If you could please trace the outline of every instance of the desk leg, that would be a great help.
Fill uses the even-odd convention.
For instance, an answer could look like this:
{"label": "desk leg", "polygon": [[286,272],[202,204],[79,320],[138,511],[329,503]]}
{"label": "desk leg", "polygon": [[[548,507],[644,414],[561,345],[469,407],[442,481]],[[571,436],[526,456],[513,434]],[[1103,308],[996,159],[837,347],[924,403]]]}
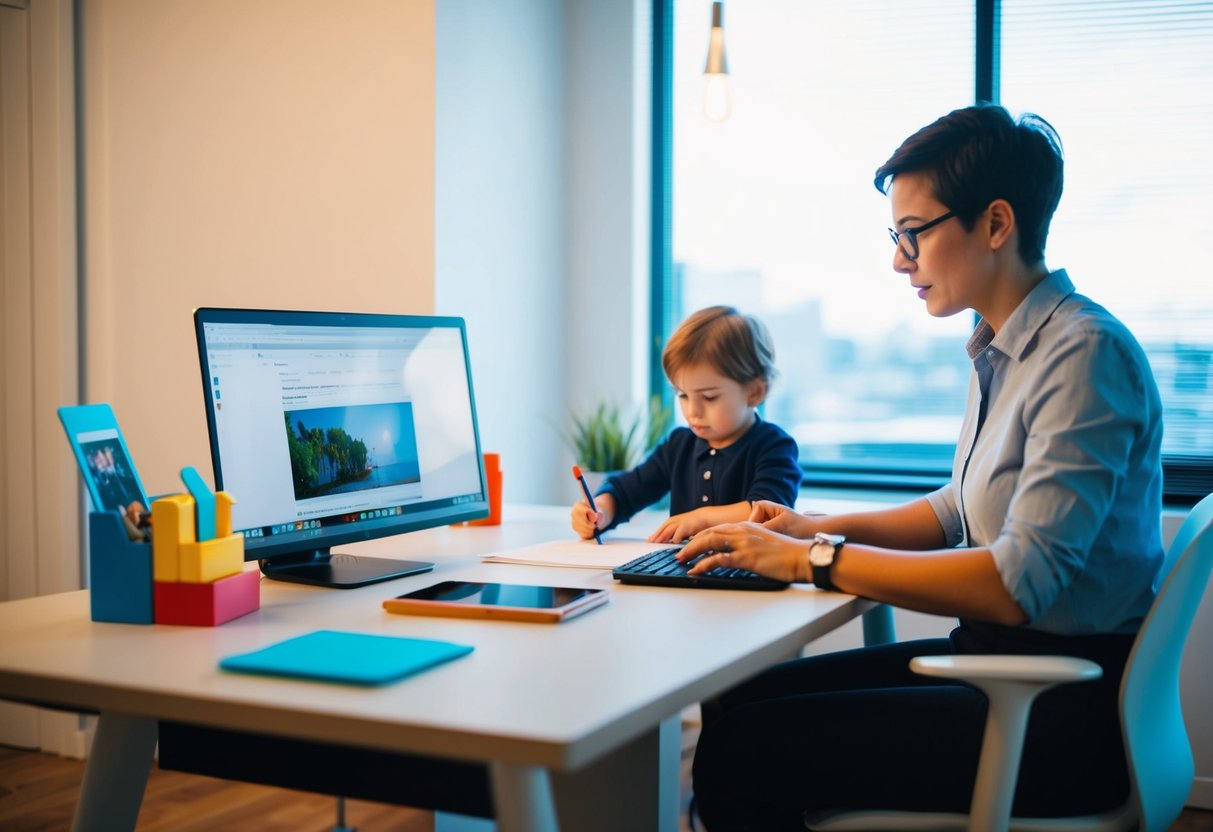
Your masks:
{"label": "desk leg", "polygon": [[679,776],[681,733],[680,717],[676,715],[663,721],[655,729],[578,771],[552,773],[551,780],[561,829],[574,831],[657,830],[661,832],[676,832],[679,825]]}
{"label": "desk leg", "polygon": [[863,633],[865,646],[877,646],[896,642],[895,626],[892,607],[886,604],[881,604],[863,613]]}
{"label": "desk leg", "polygon": [[556,832],[557,826],[547,772],[543,767],[506,763],[492,763],[490,769],[497,825],[500,832]]}
{"label": "desk leg", "polygon": [[158,735],[158,724],[156,720],[102,712],[99,719],[81,787],[72,827],[73,832],[89,832],[107,830],[134,830],[151,766]]}

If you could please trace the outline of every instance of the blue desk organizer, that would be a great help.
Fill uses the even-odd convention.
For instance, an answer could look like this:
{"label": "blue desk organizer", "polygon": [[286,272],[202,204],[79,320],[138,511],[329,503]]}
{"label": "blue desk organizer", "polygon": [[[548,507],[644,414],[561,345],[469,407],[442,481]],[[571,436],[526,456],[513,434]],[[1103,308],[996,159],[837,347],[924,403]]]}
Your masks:
{"label": "blue desk organizer", "polygon": [[116,511],[100,512],[92,511],[89,515],[89,541],[91,617],[93,621],[145,624],[153,624],[153,561],[151,544],[144,542],[133,542],[128,538],[120,513]]}

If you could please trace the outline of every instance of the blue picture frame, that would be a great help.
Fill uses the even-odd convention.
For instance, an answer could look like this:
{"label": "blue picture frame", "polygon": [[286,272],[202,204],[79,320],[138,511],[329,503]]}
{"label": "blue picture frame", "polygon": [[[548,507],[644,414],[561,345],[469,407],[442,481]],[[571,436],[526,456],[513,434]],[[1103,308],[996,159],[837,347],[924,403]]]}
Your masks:
{"label": "blue picture frame", "polygon": [[78,463],[95,511],[107,511],[116,510],[124,513],[131,502],[139,501],[147,510],[149,502],[111,406],[105,403],[60,407],[58,413]]}

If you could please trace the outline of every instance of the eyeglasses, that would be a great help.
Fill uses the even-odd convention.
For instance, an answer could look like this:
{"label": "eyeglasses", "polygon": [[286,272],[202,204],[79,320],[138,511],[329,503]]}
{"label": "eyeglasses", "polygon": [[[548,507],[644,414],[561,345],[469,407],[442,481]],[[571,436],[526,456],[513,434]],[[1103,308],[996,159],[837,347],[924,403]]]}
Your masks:
{"label": "eyeglasses", "polygon": [[919,255],[918,235],[955,216],[955,211],[948,212],[918,227],[907,228],[899,232],[892,228],[887,229],[894,243],[899,246],[903,254],[910,260],[916,260]]}

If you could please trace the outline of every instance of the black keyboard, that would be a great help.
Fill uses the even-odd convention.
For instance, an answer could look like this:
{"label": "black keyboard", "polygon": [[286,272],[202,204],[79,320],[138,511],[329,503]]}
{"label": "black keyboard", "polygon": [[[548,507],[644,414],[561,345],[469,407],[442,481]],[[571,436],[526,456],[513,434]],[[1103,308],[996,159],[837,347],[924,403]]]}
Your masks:
{"label": "black keyboard", "polygon": [[717,567],[701,575],[688,575],[687,571],[698,559],[685,564],[678,562],[674,557],[681,547],[674,547],[653,551],[614,569],[613,577],[623,583],[683,587],[758,590],[780,590],[787,587],[789,583],[769,578],[747,570],[727,567]]}

